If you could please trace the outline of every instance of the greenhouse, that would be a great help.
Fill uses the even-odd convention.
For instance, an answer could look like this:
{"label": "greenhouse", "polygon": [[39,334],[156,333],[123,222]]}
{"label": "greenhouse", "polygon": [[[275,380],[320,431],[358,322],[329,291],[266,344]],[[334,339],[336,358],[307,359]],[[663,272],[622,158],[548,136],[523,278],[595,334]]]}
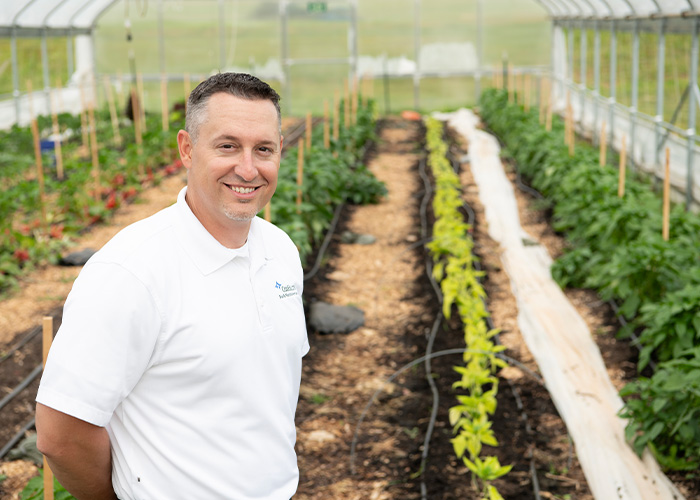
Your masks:
{"label": "greenhouse", "polygon": [[[120,348],[133,372],[132,348],[149,359],[104,424],[64,412],[79,423],[109,430],[110,493],[123,499],[153,497],[158,474],[185,497],[238,497],[238,484],[270,485],[278,460],[256,463],[222,449],[229,439],[252,449],[280,439],[259,437],[276,404],[240,439],[234,418],[224,427],[210,422],[244,400],[216,377],[238,366],[250,366],[243,379],[250,391],[268,396],[293,385],[294,375],[267,359],[284,349],[295,323],[286,319],[293,301],[303,313],[308,350],[301,362],[292,445],[298,467],[287,486],[265,492],[266,498],[322,499],[689,500],[700,497],[700,264],[696,250],[700,228],[700,151],[697,131],[700,0],[5,0],[0,3],[0,301],[0,499],[80,498],[84,475],[63,470],[41,438],[39,386],[52,342],[75,329],[76,277],[128,233],[182,204],[221,250],[236,252],[192,205],[190,194],[207,175],[196,173],[199,128],[228,127],[247,138],[262,130],[257,118],[235,111],[240,124],[216,119],[221,95],[205,96],[199,109],[192,90],[227,73],[251,74],[269,85],[279,97],[278,126],[263,148],[253,148],[255,180],[232,186],[246,162],[236,159],[216,183],[243,206],[255,201],[242,241],[248,253],[250,219],[271,222],[295,245],[304,279],[298,282],[278,272],[273,291],[261,292],[250,267],[250,302],[231,304],[230,318],[257,308],[261,331],[282,336],[245,356],[226,338],[217,336],[229,367],[219,366],[204,344],[191,350],[198,363],[162,361],[170,345],[194,345],[186,304],[168,317],[154,288],[148,302],[175,331],[171,339],[162,325],[154,345],[103,342],[108,327],[146,331],[132,314],[149,308],[107,279],[91,293],[104,309],[80,310],[96,336],[77,365],[118,364]],[[168,372],[190,366],[192,385],[221,393],[201,403],[201,419],[186,427],[176,409],[159,417],[164,438],[159,441],[124,417],[155,374]],[[114,432],[132,425],[127,466]],[[262,100],[230,92],[227,101],[253,106]],[[181,283],[185,265],[153,283]],[[165,458],[169,447],[188,449],[186,461]],[[271,146],[277,163],[273,174],[260,158]],[[153,457],[153,471],[134,450],[140,446]],[[89,380],[96,392],[113,390],[107,381]],[[202,312],[219,301],[209,289]],[[186,299],[186,289],[161,285]],[[151,268],[170,262],[170,249]],[[230,229],[237,218],[224,210]],[[265,252],[268,273],[275,259]]]}

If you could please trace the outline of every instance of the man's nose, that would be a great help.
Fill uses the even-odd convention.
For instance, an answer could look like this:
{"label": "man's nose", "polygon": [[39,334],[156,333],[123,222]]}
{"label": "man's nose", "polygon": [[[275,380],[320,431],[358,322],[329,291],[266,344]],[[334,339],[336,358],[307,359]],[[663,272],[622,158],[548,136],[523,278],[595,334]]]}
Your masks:
{"label": "man's nose", "polygon": [[257,170],[254,164],[254,160],[252,151],[244,150],[239,158],[239,161],[235,167],[234,172],[245,181],[249,182],[254,180],[257,175]]}

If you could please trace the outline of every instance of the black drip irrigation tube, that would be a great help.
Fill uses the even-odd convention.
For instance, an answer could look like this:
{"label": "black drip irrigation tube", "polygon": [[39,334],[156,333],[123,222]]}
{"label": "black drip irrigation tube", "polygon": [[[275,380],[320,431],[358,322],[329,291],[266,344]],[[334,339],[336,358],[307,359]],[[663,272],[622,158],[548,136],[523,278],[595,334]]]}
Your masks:
{"label": "black drip irrigation tube", "polygon": [[[421,477],[421,500],[428,500],[427,487],[425,481],[425,474],[430,442],[435,424],[439,405],[439,395],[431,374],[430,360],[447,355],[465,354],[465,352],[485,354],[493,354],[476,350],[461,348],[456,348],[433,352],[433,346],[436,334],[443,319],[442,311],[440,310],[427,337],[428,341],[425,355],[408,363],[384,380],[384,384],[390,383],[401,374],[416,365],[425,362],[426,375],[433,397],[433,403],[429,422],[424,441],[419,470]],[[411,245],[406,251],[424,245],[433,239],[427,236],[427,206],[432,196],[432,187],[425,171],[425,158],[419,161],[419,173],[424,183],[424,192],[420,207],[421,227],[421,240]],[[356,474],[355,460],[360,427],[371,407],[383,388],[379,388],[373,394],[363,410],[356,425],[351,445],[350,458],[350,469],[352,475]],[[535,380],[539,385],[544,385],[541,377],[519,361],[497,352],[495,356],[520,369]],[[530,460],[530,471],[535,499],[541,500],[533,453],[534,443],[530,448],[529,456]],[[528,433],[531,433],[531,427],[521,399],[514,385],[508,380],[510,386]],[[443,300],[440,288],[432,276],[432,259],[426,254],[426,273],[441,305]],[[475,213],[468,204],[462,203],[471,226],[475,220]],[[490,329],[495,328],[491,318],[487,315],[486,320]],[[451,160],[456,173],[460,165]],[[479,262],[474,260],[475,267],[480,270]]]}

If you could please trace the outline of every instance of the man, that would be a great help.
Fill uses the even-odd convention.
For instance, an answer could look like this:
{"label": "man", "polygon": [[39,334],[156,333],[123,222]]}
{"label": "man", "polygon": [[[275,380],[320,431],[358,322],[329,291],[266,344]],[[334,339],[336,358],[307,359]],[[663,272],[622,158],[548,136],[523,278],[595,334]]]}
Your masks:
{"label": "man", "polygon": [[275,192],[283,142],[278,94],[265,83],[250,75],[229,73],[213,76],[193,90],[188,102],[186,131],[178,131],[179,154],[188,172],[188,185],[180,193],[176,204],[121,231],[90,260],[77,279],[65,305],[63,322],[52,347],[37,396],[36,426],[39,446],[59,481],[78,499],[164,500],[255,499],[290,499],[298,487],[294,418],[299,390],[302,357],[309,349],[301,300],[303,273],[296,248],[284,232],[256,216]]}

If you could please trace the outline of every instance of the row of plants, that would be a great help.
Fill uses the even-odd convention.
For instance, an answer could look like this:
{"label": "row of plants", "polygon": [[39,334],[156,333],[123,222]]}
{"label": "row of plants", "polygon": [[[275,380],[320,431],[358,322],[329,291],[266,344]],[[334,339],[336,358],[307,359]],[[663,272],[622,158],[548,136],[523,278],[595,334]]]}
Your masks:
{"label": "row of plants", "polygon": [[[63,178],[58,178],[52,154],[43,154],[45,195],[42,202],[35,163],[32,133],[29,127],[15,127],[0,134],[4,149],[0,157],[0,294],[16,285],[21,274],[43,264],[57,262],[66,249],[87,226],[104,221],[124,202],[130,201],[146,186],[156,183],[164,176],[177,173],[183,166],[177,158],[176,134],[178,129],[184,128],[184,115],[179,111],[170,112],[170,131],[162,131],[161,116],[147,114],[141,145],[137,147],[133,122],[125,118],[120,119],[120,136],[127,139],[120,145],[115,145],[108,109],[96,112],[96,130],[100,171],[99,189],[96,196],[91,153],[82,142],[81,118],[66,113],[58,116],[62,134],[67,138],[62,142]],[[304,260],[322,237],[331,220],[335,206],[341,202],[364,203],[376,200],[385,194],[385,189],[359,161],[363,151],[362,147],[374,139],[374,102],[363,101],[351,126],[340,126],[338,136],[330,141],[330,148],[323,148],[323,130],[314,130],[312,145],[305,153],[306,167],[301,208],[296,206],[296,147],[282,160],[278,190],[271,207],[272,220],[288,232],[297,245]],[[42,138],[49,135],[52,125],[51,117],[40,116],[37,121]],[[47,220],[41,219],[43,202]],[[338,123],[345,123],[342,115]]]}
{"label": "row of plants", "polygon": [[432,240],[427,246],[434,262],[433,275],[439,283],[443,296],[443,315],[449,319],[454,308],[459,315],[464,329],[465,351],[463,357],[464,365],[454,367],[462,377],[453,384],[453,388],[464,390],[466,395],[457,395],[458,404],[449,409],[449,417],[455,436],[452,440],[454,451],[472,473],[472,482],[485,500],[502,500],[502,496],[491,482],[510,472],[512,465],[502,466],[496,456],[482,456],[482,445],[497,447],[498,443],[491,428],[490,416],[496,411],[499,380],[495,373],[507,364],[496,355],[504,350],[505,346],[496,345],[493,339],[499,331],[488,328],[486,321],[488,314],[484,303],[485,293],[479,281],[483,274],[474,268],[473,241],[469,233],[470,227],[464,220],[461,211],[461,182],[446,156],[447,146],[443,139],[443,124],[435,119],[429,117],[426,121],[426,142],[429,153],[428,163],[432,171],[436,187],[433,202],[434,221]]}
{"label": "row of plants", "polygon": [[[41,198],[39,176],[36,166],[31,128],[15,126],[11,129],[0,133],[3,149],[0,157],[0,294],[15,285],[20,274],[43,264],[58,262],[61,254],[84,229],[92,224],[107,220],[122,203],[130,201],[146,186],[156,183],[164,176],[174,174],[183,166],[176,159],[176,130],[184,125],[184,116],[178,112],[171,113],[171,132],[163,132],[159,117],[148,115],[142,145],[138,148],[134,140],[126,140],[120,145],[115,144],[108,110],[97,110],[96,115],[97,158],[99,165],[99,183],[95,183],[91,151],[83,144],[80,117],[64,113],[57,117],[63,139],[61,143],[61,156],[63,164],[63,178],[58,178],[55,153],[51,150],[42,154],[44,189],[45,197]],[[39,133],[45,141],[52,129],[52,117],[40,116],[37,120]],[[120,122],[121,137],[134,138],[134,125],[124,117]]]}
{"label": "row of plants", "polygon": [[[346,127],[341,125],[337,138],[329,138],[329,148],[324,147],[324,132],[322,127],[314,127],[310,147],[304,150],[304,163],[301,205],[296,204],[299,187],[297,183],[298,147],[293,147],[286,153],[281,162],[277,189],[271,203],[270,209],[272,222],[287,232],[297,246],[304,264],[314,248],[319,245],[332,221],[336,207],[341,203],[354,204],[375,203],[388,192],[384,184],[376,179],[362,162],[367,146],[376,140],[375,104],[373,100],[362,100],[363,104],[357,108],[355,122]],[[340,124],[344,123],[344,105],[341,101],[339,115]]]}
{"label": "row of plants", "polygon": [[700,258],[697,252],[697,236],[700,232],[700,216],[674,205],[670,213],[670,238],[662,238],[662,201],[653,188],[653,182],[637,174],[627,175],[624,196],[618,196],[618,169],[599,165],[598,151],[588,144],[578,145],[572,156],[564,142],[564,122],[556,117],[549,132],[540,124],[537,110],[525,111],[519,106],[508,101],[507,92],[492,89],[481,94],[480,109],[483,120],[506,145],[504,154],[510,155],[525,178],[546,197],[551,206],[553,228],[567,237],[568,247],[552,268],[552,274],[561,286],[595,289],[603,300],[612,300],[619,304],[619,312],[628,322],[619,332],[620,337],[633,336],[640,348],[638,367],[645,375],[624,387],[620,394],[626,400],[621,416],[628,420],[625,433],[638,454],[647,446],[665,469],[692,471],[700,467]]}
{"label": "row of plants", "polygon": [[[281,162],[277,189],[271,204],[271,221],[288,233],[299,249],[302,260],[306,260],[312,251],[321,241],[332,221],[335,209],[340,203],[359,204],[376,202],[387,193],[386,188],[361,162],[367,148],[375,139],[374,101],[363,100],[364,105],[358,108],[355,122],[347,127],[341,127],[337,138],[331,139],[329,148],[324,147],[323,129],[317,127],[313,130],[311,147],[304,154],[305,164],[301,206],[297,204],[297,170],[298,148],[294,147],[287,151]],[[39,500],[44,498],[43,479],[39,476],[30,481],[21,494],[22,500]],[[74,498],[54,479],[55,498],[70,500]],[[344,123],[342,112],[342,102],[340,123]],[[175,165],[182,167],[178,160]]]}

